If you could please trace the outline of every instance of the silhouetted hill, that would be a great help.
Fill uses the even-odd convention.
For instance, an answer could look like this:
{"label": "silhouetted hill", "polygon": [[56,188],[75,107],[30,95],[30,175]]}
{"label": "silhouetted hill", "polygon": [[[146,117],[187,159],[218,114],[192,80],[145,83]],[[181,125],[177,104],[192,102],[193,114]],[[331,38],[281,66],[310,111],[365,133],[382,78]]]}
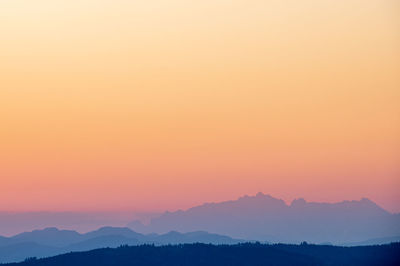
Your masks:
{"label": "silhouetted hill", "polygon": [[309,245],[305,244],[299,245],[285,245],[281,244],[275,245],[249,244],[226,245],[189,244],[173,246],[152,246],[148,245],[131,247],[126,246],[113,249],[108,248],[95,250],[87,252],[71,253],[44,259],[33,260],[11,265],[32,266],[71,266],[89,266],[93,265],[100,266],[112,265],[125,266],[131,265],[152,266],[188,265],[193,266],[205,265],[209,266],[240,265],[250,266],[255,265],[273,265],[277,266],[292,265],[300,266],[305,265],[368,265],[400,265],[400,243],[386,245],[362,247],[344,247]]}
{"label": "silhouetted hill", "polygon": [[84,233],[84,238],[91,238],[104,236],[113,235],[117,235],[124,236],[128,238],[142,239],[146,237],[142,234],[138,233],[126,227],[111,227],[107,226],[109,227],[103,227],[97,230],[89,232],[85,234]]}
{"label": "silhouetted hill", "polygon": [[0,246],[5,245],[3,244],[7,244],[9,239],[5,237],[1,236],[0,237]]}
{"label": "silhouetted hill", "polygon": [[35,230],[31,232],[27,232],[8,238],[4,237],[0,238],[1,243],[0,248],[0,262],[10,262],[21,261],[28,257],[46,257],[73,251],[84,251],[106,247],[117,247],[121,245],[128,245],[151,244],[161,245],[166,244],[194,243],[231,244],[235,244],[243,241],[220,235],[203,232],[191,232],[187,233],[171,232],[163,235],[155,234],[150,234],[146,235],[137,233],[128,228],[104,227],[94,231],[84,234],[80,234],[74,231],[66,230],[59,230],[56,228],[48,228],[41,230]]}
{"label": "silhouetted hill", "polygon": [[144,243],[134,238],[128,238],[124,236],[120,235],[103,235],[105,236],[100,236],[88,239],[78,243],[72,244],[64,248],[63,250],[70,252],[71,251],[84,251],[96,249],[106,247],[111,247],[109,248],[117,247],[123,245],[136,245]]}
{"label": "silhouetted hill", "polygon": [[139,232],[146,233],[150,232],[163,233],[174,230],[185,232],[201,230],[226,235],[237,238],[274,242],[297,243],[304,241],[319,243],[328,242],[338,244],[362,241],[369,239],[395,236],[400,235],[400,216],[386,211],[368,199],[364,198],[359,201],[345,201],[337,203],[323,203],[307,202],[303,199],[294,200],[289,206],[282,200],[260,193],[255,196],[244,196],[237,200],[217,203],[208,203],[183,211],[167,212],[157,218],[152,219],[149,225],[145,226],[136,220],[127,226]]}
{"label": "silhouetted hill", "polygon": [[40,212],[6,212],[0,210],[0,235],[6,235],[8,236],[41,228],[55,227],[60,228],[69,228],[70,230],[83,231],[87,232],[105,226],[120,226],[125,224],[134,219],[141,219],[145,220],[149,217],[154,217],[157,213],[145,213],[124,211],[92,212],[94,211],[84,212],[62,211]]}
{"label": "silhouetted hill", "polygon": [[75,231],[69,230],[60,230],[56,228],[52,227],[50,228],[46,228],[42,230],[35,230],[31,232],[25,232],[14,236],[10,238],[11,242],[15,243],[28,242],[34,242],[39,243],[43,245],[47,245],[51,246],[60,247],[64,246],[68,244],[80,241],[85,237]]}
{"label": "silhouetted hill", "polygon": [[29,257],[45,257],[57,255],[64,252],[60,252],[59,248],[42,245],[32,242],[24,242],[22,243],[18,243],[0,247],[0,263],[9,262],[21,261]]}
{"label": "silhouetted hill", "polygon": [[203,243],[224,244],[237,244],[240,240],[230,238],[230,237],[215,234],[211,234],[203,231],[191,232],[183,234],[175,231],[172,231],[168,233],[163,235],[148,235],[148,241],[153,241],[154,243],[169,244],[192,243]]}

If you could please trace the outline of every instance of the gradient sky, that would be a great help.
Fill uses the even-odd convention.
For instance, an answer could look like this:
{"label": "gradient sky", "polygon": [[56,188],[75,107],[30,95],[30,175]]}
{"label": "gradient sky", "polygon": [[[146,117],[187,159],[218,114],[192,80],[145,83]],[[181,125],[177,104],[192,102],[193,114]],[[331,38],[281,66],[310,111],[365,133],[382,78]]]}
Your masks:
{"label": "gradient sky", "polygon": [[390,211],[400,212],[400,6],[397,0],[278,0],[205,0],[201,1],[165,0],[130,1],[126,0],[92,0],[82,1],[60,0],[1,0],[0,9],[0,211],[67,211],[135,210],[150,211],[184,208],[204,202],[231,199],[261,191],[286,200],[301,197],[314,201],[335,201],[368,197]]}

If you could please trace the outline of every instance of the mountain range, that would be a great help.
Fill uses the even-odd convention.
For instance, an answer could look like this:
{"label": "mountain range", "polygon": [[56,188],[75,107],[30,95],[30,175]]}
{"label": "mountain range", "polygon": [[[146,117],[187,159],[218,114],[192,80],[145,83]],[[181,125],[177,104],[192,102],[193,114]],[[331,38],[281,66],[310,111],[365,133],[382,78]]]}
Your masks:
{"label": "mountain range", "polygon": [[74,251],[86,251],[98,248],[111,247],[117,247],[123,245],[135,245],[148,244],[163,245],[172,244],[195,243],[228,244],[236,244],[244,241],[220,235],[200,231],[187,233],[181,233],[173,231],[165,234],[156,234],[154,233],[145,235],[135,232],[128,228],[104,227],[103,228],[83,234],[70,230],[60,230],[56,228],[48,228],[41,230],[35,230],[31,232],[26,232],[10,237],[0,237],[0,263],[21,261],[30,257],[47,257]]}
{"label": "mountain range", "polygon": [[305,241],[316,243],[327,243],[345,245],[375,239],[399,239],[400,233],[400,214],[393,214],[385,210],[367,198],[356,201],[344,201],[336,203],[326,203],[308,202],[303,199],[297,199],[287,205],[283,200],[261,193],[254,196],[245,196],[235,200],[216,203],[208,203],[185,210],[181,210],[173,212],[167,212],[156,218],[151,219],[150,224],[144,225],[139,221],[130,222],[127,226],[137,232],[146,233],[154,232],[163,233],[173,230],[184,232],[196,231],[200,230],[229,236],[235,238],[273,242],[292,243],[298,243]]}
{"label": "mountain range", "polygon": [[22,233],[9,237],[0,236],[0,263],[18,261],[23,260],[28,257],[46,257],[73,251],[84,251],[107,247],[117,247],[121,245],[131,245],[152,244],[157,245],[195,243],[230,244],[259,241],[265,243],[285,243],[294,244],[306,241],[310,243],[334,245],[355,246],[383,244],[394,242],[400,242],[400,214],[394,214],[385,210],[370,200],[365,198],[357,201],[345,201],[337,203],[324,203],[308,202],[303,199],[296,199],[288,205],[282,200],[261,193],[254,196],[245,196],[235,200],[216,203],[208,203],[185,210],[163,213],[159,217],[151,219],[146,225],[137,220],[130,223],[125,227],[103,227],[97,230],[82,234],[72,230],[60,230],[54,227]]}

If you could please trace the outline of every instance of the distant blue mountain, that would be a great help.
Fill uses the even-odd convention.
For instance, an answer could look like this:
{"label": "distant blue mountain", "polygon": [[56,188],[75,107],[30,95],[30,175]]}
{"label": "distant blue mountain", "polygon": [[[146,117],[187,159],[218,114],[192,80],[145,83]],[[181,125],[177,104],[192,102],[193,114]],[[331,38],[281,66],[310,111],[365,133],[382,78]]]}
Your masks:
{"label": "distant blue mountain", "polygon": [[0,263],[20,261],[30,257],[44,257],[51,256],[63,253],[60,248],[42,245],[34,242],[22,242],[0,247]]}
{"label": "distant blue mountain", "polygon": [[123,245],[156,244],[155,245],[173,244],[194,243],[229,244],[236,244],[244,241],[220,235],[203,232],[180,233],[175,231],[164,234],[150,234],[146,235],[135,232],[128,228],[108,227],[104,227],[94,231],[84,234],[80,234],[74,231],[68,230],[60,230],[56,228],[46,228],[42,230],[35,230],[31,232],[26,232],[10,237],[0,237],[0,263],[21,261],[29,257],[46,257],[73,251],[85,251],[94,249],[107,247],[114,248]]}
{"label": "distant blue mountain", "polygon": [[31,232],[25,232],[14,236],[10,238],[11,243],[32,242],[39,243],[43,245],[58,247],[60,247],[76,242],[83,240],[84,235],[79,234],[75,231],[69,230],[59,230],[54,227],[46,228],[42,230],[35,230]]}
{"label": "distant blue mountain", "polygon": [[85,240],[81,242],[75,243],[68,246],[63,249],[67,252],[74,251],[78,251],[91,250],[99,248],[106,247],[114,248],[123,245],[136,245],[144,243],[134,238],[129,238],[122,235],[104,235],[102,236],[96,237]]}
{"label": "distant blue mountain", "polygon": [[292,243],[298,243],[305,241],[316,243],[328,243],[339,244],[364,241],[370,239],[396,236],[400,235],[400,215],[389,213],[370,200],[365,198],[358,201],[345,201],[337,203],[324,203],[308,202],[303,199],[296,199],[289,206],[284,201],[259,192],[256,196],[245,196],[233,201],[228,201],[217,203],[208,203],[183,211],[167,212],[157,218],[153,218],[149,225],[143,225],[138,220],[126,225],[137,232],[146,233],[152,232],[163,233],[175,230],[180,232],[205,231],[242,239],[253,239],[262,241]]}
{"label": "distant blue mountain", "polygon": [[136,232],[126,227],[103,227],[99,229],[94,231],[89,232],[83,235],[84,240],[85,239],[90,239],[94,238],[99,237],[114,235],[123,236],[127,238],[131,238],[142,241],[146,241],[148,237],[144,235]]}
{"label": "distant blue mountain", "polygon": [[0,237],[0,247],[4,245],[9,243],[9,239],[5,237],[1,236]]}
{"label": "distant blue mountain", "polygon": [[148,235],[148,241],[153,242],[159,244],[169,244],[192,243],[202,243],[225,244],[235,244],[239,242],[245,242],[242,240],[233,239],[226,236],[215,234],[211,234],[207,232],[203,231],[190,232],[183,234],[176,231],[172,231],[162,235]]}

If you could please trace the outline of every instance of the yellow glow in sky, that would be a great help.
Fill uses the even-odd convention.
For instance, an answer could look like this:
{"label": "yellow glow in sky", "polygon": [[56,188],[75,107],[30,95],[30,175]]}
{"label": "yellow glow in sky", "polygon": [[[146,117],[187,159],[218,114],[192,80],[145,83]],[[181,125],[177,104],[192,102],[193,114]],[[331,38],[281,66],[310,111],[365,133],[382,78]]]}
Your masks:
{"label": "yellow glow in sky", "polygon": [[302,196],[309,200],[330,201],[367,197],[391,211],[400,211],[400,36],[399,2],[394,0],[250,1],[207,0],[201,1],[166,0],[132,1],[2,0],[0,8],[0,210],[157,210],[183,208],[207,201],[217,201],[262,191],[287,200]]}

